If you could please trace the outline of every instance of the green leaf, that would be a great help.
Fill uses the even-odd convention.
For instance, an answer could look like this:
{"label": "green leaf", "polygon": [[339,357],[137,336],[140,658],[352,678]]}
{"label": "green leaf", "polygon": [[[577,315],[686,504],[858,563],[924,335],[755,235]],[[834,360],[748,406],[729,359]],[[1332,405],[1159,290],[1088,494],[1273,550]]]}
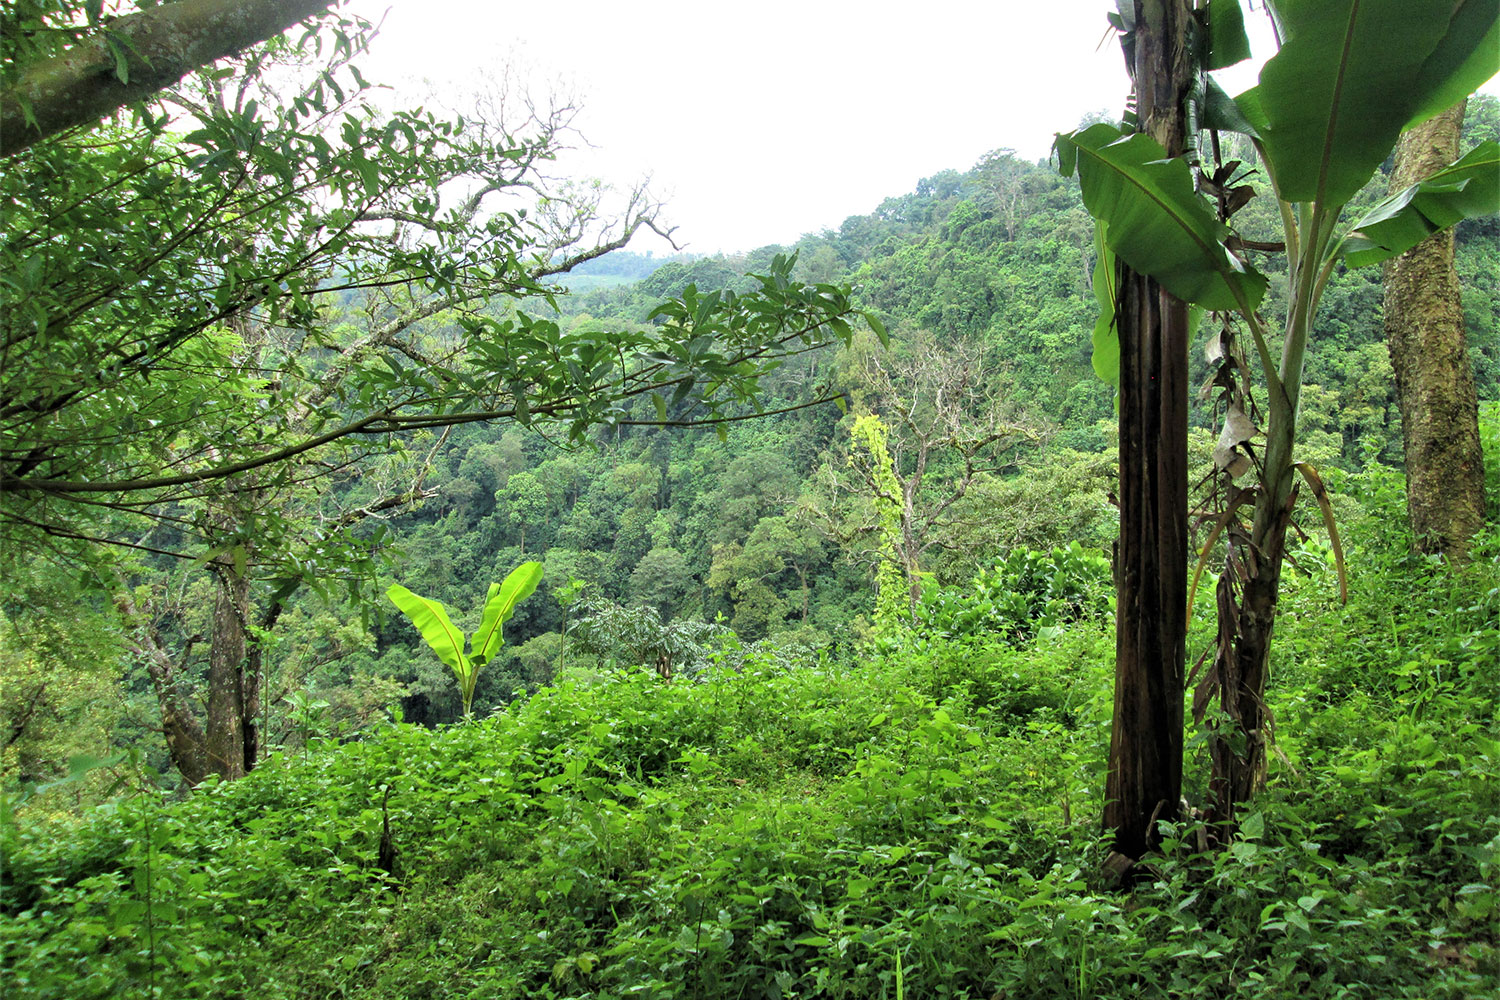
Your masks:
{"label": "green leaf", "polygon": [[400,585],[394,585],[387,590],[387,596],[413,623],[442,662],[450,666],[462,683],[473,673],[472,664],[463,652],[464,634],[452,624],[445,607],[441,603],[422,598]]}
{"label": "green leaf", "polygon": [[367,195],[372,198],[379,194],[381,189],[380,173],[378,164],[374,161],[369,159],[361,159],[354,162],[356,169],[359,174]]}
{"label": "green leaf", "polygon": [[1211,71],[1228,67],[1251,57],[1250,43],[1245,31],[1242,11],[1238,0],[1210,0],[1206,12],[1208,24],[1208,49],[1205,60],[1204,68]]}
{"label": "green leaf", "polygon": [[1207,80],[1201,100],[1199,125],[1205,129],[1233,132],[1259,138],[1259,133],[1254,124],[1241,109],[1238,103],[1225,92],[1220,84],[1211,77]]}
{"label": "green leaf", "polygon": [[888,333],[884,325],[878,317],[871,311],[866,310],[862,314],[865,320],[877,337],[882,346],[888,349],[890,345],[890,341]]}
{"label": "green leaf", "polygon": [[1098,124],[1055,140],[1063,175],[1071,174],[1076,165],[1085,204],[1094,219],[1105,222],[1105,239],[1111,250],[1132,269],[1153,278],[1179,299],[1215,310],[1255,309],[1264,294],[1267,280],[1235,259],[1222,244],[1229,230],[1217,220],[1195,190],[1190,168],[1180,159],[1167,159],[1162,146],[1140,133],[1123,137],[1115,126]]}
{"label": "green leaf", "polygon": [[473,638],[473,657],[480,662],[488,662],[503,644],[502,626],[512,615],[517,604],[533,593],[542,577],[543,569],[542,562],[531,561],[522,564],[512,571],[501,584],[490,584],[482,621]]}
{"label": "green leaf", "polygon": [[1481,144],[1459,160],[1423,181],[1391,195],[1375,206],[1358,221],[1342,247],[1347,264],[1357,267],[1381,262],[1411,249],[1430,236],[1463,220],[1500,211],[1500,145],[1492,140]]}
{"label": "green leaf", "polygon": [[1411,128],[1459,102],[1500,71],[1500,6],[1492,0],[1461,0],[1454,7],[1448,31],[1424,63],[1414,89],[1425,96],[1404,127]]}
{"label": "green leaf", "polygon": [[1284,31],[1284,44],[1262,69],[1259,86],[1238,100],[1243,111],[1252,103],[1264,117],[1262,140],[1283,201],[1318,202],[1330,207],[1345,204],[1374,174],[1407,124],[1436,102],[1439,109],[1458,100],[1453,88],[1478,86],[1485,65],[1500,69],[1500,49],[1491,43],[1497,7],[1492,0],[1459,2],[1452,0],[1281,0],[1275,7]]}
{"label": "green leaf", "polygon": [[129,84],[129,65],[124,48],[107,32],[102,39],[113,57],[115,66],[115,75],[121,84]]}
{"label": "green leaf", "polygon": [[1096,263],[1092,283],[1099,310],[1092,336],[1092,366],[1097,377],[1119,390],[1121,351],[1117,323],[1116,260],[1104,237],[1105,223],[1096,224],[1095,233]]}

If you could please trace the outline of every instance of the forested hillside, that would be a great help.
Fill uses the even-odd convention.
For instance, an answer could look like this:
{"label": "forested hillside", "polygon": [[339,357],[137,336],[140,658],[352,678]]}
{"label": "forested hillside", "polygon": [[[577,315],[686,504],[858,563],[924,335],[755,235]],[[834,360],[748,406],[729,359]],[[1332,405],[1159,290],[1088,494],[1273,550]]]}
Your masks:
{"label": "forested hillside", "polygon": [[[761,407],[774,412],[835,392],[847,394],[844,410],[831,403],[733,425],[722,440],[712,427],[602,430],[586,448],[560,449],[540,433],[496,426],[456,431],[437,453],[428,482],[438,495],[392,524],[401,550],[390,573],[411,589],[460,609],[475,606],[486,583],[529,557],[544,562],[546,596],[581,582],[570,601],[611,601],[671,620],[723,621],[745,643],[776,637],[816,650],[870,624],[875,551],[869,536],[871,487],[849,466],[852,425],[862,411],[882,416],[908,464],[923,452],[930,463],[916,498],[918,524],[959,491],[965,473],[960,443],[946,438],[939,414],[920,412],[913,428],[898,422],[945,368],[967,372],[967,383],[943,403],[973,427],[995,412],[1016,427],[992,462],[926,530],[920,569],[942,584],[961,585],[1017,547],[1043,550],[1073,542],[1098,550],[1113,538],[1112,390],[1092,372],[1092,232],[1075,188],[1048,165],[1023,163],[1000,151],[964,173],[946,172],[829,232],[733,258],[629,260],[620,269],[661,264],[642,281],[558,298],[565,329],[645,322],[655,304],[688,288],[745,290],[777,253],[797,253],[797,276],[809,282],[852,281],[861,302],[884,315],[895,347],[884,356],[871,341],[789,363],[766,380]],[[1321,468],[1355,470],[1372,461],[1400,464],[1400,424],[1382,328],[1379,273],[1365,270],[1338,275],[1326,293],[1302,408],[1307,457]],[[1500,231],[1491,217],[1460,226],[1458,244],[1468,338],[1481,399],[1500,399],[1500,306],[1491,277],[1500,266]],[[565,615],[562,601],[536,600],[517,612],[511,661],[481,683],[491,705],[552,678]],[[426,694],[413,719],[452,719],[452,687],[437,664],[413,686],[429,655],[404,622],[393,618],[355,669],[394,679]],[[1477,142],[1500,126],[1495,100],[1483,99],[1466,116],[1468,139]],[[1211,411],[1197,412],[1206,464]],[[1380,176],[1362,198],[1370,204],[1388,185]],[[432,699],[446,699],[447,710],[429,716]],[[644,402],[632,416],[649,420],[654,411]]]}
{"label": "forested hillside", "polygon": [[[569,108],[536,105],[509,119],[498,91],[458,109],[391,110],[357,68],[374,27],[335,5],[256,0],[255,36],[187,63],[187,77],[114,98],[103,124],[51,108],[33,73],[87,43],[111,54],[110,88],[146,87],[138,17],[187,16],[145,3],[118,23],[79,3],[6,12],[27,31],[6,33],[0,467],[0,972],[15,997],[1481,997],[1500,987],[1500,196],[1500,100],[1475,93],[1461,112],[1460,162],[1408,187],[1401,134],[1474,89],[1498,18],[1476,5],[1426,4],[1432,59],[1406,97],[1331,140],[1315,183],[1296,195],[1300,112],[1278,107],[1275,67],[1254,96],[1192,92],[1197,146],[1173,151],[1138,119],[1079,122],[1040,163],[1003,148],[925,179],[832,229],[731,256],[632,251],[671,216],[649,193],[563,184],[542,168],[568,147]],[[1430,419],[1392,364],[1392,260],[1448,229],[1473,382],[1485,523],[1462,540],[1422,534],[1401,407]],[[1142,440],[1131,408],[1168,376],[1131,368],[1136,278],[1186,319],[1186,428],[1187,508],[1154,497],[1146,532],[1188,547],[1176,561],[1175,688],[1132,689],[1116,630],[1161,624],[1129,575],[1132,461],[1174,470],[1170,427]],[[1147,841],[1129,851],[1106,811],[1121,774],[1131,696],[1169,707],[1173,795],[1137,816]],[[1360,42],[1331,101],[1373,102],[1387,65],[1418,56]],[[1201,84],[1244,32],[1233,3],[1199,11]],[[1342,38],[1293,3],[1284,67]],[[1112,21],[1131,60],[1147,35],[1123,6]],[[1235,675],[1248,656],[1272,679]]]}

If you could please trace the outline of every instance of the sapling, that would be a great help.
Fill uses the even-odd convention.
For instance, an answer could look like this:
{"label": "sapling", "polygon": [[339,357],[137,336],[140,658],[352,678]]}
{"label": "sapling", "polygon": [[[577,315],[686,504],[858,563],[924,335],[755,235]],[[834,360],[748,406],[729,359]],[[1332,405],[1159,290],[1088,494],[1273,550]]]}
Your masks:
{"label": "sapling", "polygon": [[408,617],[440,659],[454,671],[462,693],[464,717],[472,716],[472,703],[479,670],[494,657],[503,643],[502,626],[512,615],[517,604],[533,593],[541,579],[543,568],[541,562],[525,562],[511,572],[502,583],[490,583],[479,630],[466,639],[464,633],[453,625],[444,605],[417,595],[399,584],[388,589],[387,596]]}

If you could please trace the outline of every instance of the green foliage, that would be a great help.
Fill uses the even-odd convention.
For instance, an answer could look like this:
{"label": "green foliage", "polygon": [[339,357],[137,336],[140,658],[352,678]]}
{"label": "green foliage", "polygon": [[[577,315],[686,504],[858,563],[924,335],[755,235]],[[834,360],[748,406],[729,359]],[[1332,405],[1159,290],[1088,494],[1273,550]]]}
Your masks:
{"label": "green foliage", "polygon": [[[780,358],[847,337],[858,316],[847,286],[793,282],[794,256],[772,258],[736,292],[682,287],[682,298],[653,308],[650,322],[564,328],[555,321],[555,287],[544,280],[623,244],[654,219],[655,204],[638,190],[612,223],[598,191],[559,190],[533,169],[555,155],[569,112],[537,105],[525,123],[498,121],[481,113],[444,118],[425,111],[379,112],[356,65],[374,26],[331,18],[296,41],[275,40],[226,67],[194,74],[162,99],[187,113],[44,141],[9,161],[0,188],[9,210],[0,252],[0,334],[10,358],[0,375],[9,415],[0,443],[9,459],[0,479],[0,530],[6,555],[66,545],[73,556],[91,557],[99,540],[180,552],[196,537],[216,556],[253,541],[262,553],[285,543],[278,572],[322,587],[330,565],[374,575],[364,550],[335,531],[299,546],[301,504],[265,501],[268,494],[308,499],[307,481],[420,441],[425,430],[470,422],[505,421],[527,428],[550,423],[579,444],[597,427],[631,419],[634,400],[660,403],[654,423],[710,421],[751,406]],[[27,38],[58,33],[59,10],[27,4],[0,39],[7,73],[41,54]],[[228,479],[243,508],[226,531],[215,483]],[[538,509],[532,492],[510,498],[520,526]],[[142,518],[172,524],[168,539],[141,540]],[[163,131],[177,120],[193,123],[187,135]],[[308,456],[333,452],[325,467]],[[114,516],[97,524],[101,502]]]}
{"label": "green foliage", "polygon": [[422,598],[399,585],[394,585],[386,592],[389,599],[410,619],[439,658],[453,670],[462,690],[464,716],[471,716],[475,687],[480,669],[494,657],[503,643],[503,625],[514,613],[517,604],[530,595],[541,581],[543,571],[541,563],[532,561],[519,565],[500,583],[490,584],[478,629],[467,640],[462,631],[454,626],[441,603]]}
{"label": "green foliage", "polygon": [[1074,543],[1045,552],[1018,548],[997,559],[993,566],[975,576],[965,588],[927,588],[916,615],[915,634],[964,641],[982,641],[989,637],[1019,645],[1036,637],[1056,635],[1064,625],[1086,618],[1099,620],[1112,608],[1112,569],[1107,557]]}
{"label": "green foliage", "polygon": [[1285,42],[1262,70],[1259,85],[1237,100],[1262,140],[1283,201],[1344,205],[1364,186],[1388,154],[1402,130],[1426,120],[1471,93],[1495,73],[1499,16],[1491,3],[1438,0],[1316,3],[1305,0],[1284,0],[1275,5]]}
{"label": "green foliage", "polygon": [[77,762],[110,757],[117,731],[127,713],[126,693],[120,684],[126,641],[107,612],[95,606],[54,572],[31,572],[13,581],[0,620],[0,780],[11,789],[53,785],[53,792],[32,806],[61,811],[93,804],[110,783],[97,774],[83,775],[83,779],[56,785],[73,773]]}
{"label": "green foliage", "polygon": [[862,452],[872,476],[874,493],[871,501],[876,512],[877,535],[874,620],[878,634],[892,633],[910,620],[912,610],[908,574],[915,572],[915,567],[906,565],[902,558],[901,517],[901,490],[887,445],[887,430],[880,418],[872,414],[857,416],[850,429],[854,450]]}
{"label": "green foliage", "polygon": [[[1491,665],[1500,645],[1500,564],[1481,563],[1460,579],[1438,564],[1411,574],[1402,546],[1384,538],[1378,513],[1348,524],[1358,574],[1347,610],[1331,601],[1332,571],[1309,555],[1284,604],[1277,704],[1279,758],[1271,785],[1226,852],[1198,853],[1192,823],[1171,829],[1149,880],[1127,895],[1103,885],[1096,831],[1108,732],[1111,635],[1087,618],[1021,648],[990,638],[932,636],[858,665],[806,660],[791,672],[748,657],[740,670],[709,667],[695,684],[662,685],[646,671],[609,674],[605,684],[550,687],[488,720],[435,731],[390,723],[359,741],[274,759],[239,782],[208,785],[180,803],[143,793],[66,828],[5,821],[0,956],[13,997],[108,997],[141,992],[201,996],[522,997],[895,996],[897,960],[906,996],[1108,998],[1418,997],[1451,1000],[1486,994],[1500,973],[1494,918],[1500,760]],[[1010,577],[1087,576],[1087,557],[1017,558]],[[1342,484],[1375,511],[1398,476],[1375,470]],[[378,866],[384,802],[397,853],[394,877]]]}
{"label": "green foliage", "polygon": [[1487,523],[1500,523],[1500,400],[1481,403],[1479,411],[1479,429],[1485,469],[1485,492],[1487,511]]}
{"label": "green foliage", "polygon": [[1388,197],[1354,223],[1353,232],[1345,245],[1344,256],[1351,266],[1357,267],[1390,259],[1414,247],[1430,236],[1464,220],[1492,213],[1500,202],[1500,144],[1492,141],[1477,146],[1459,160],[1422,181]]}
{"label": "green foliage", "polygon": [[691,676],[708,666],[725,645],[736,641],[732,632],[722,624],[683,619],[665,622],[651,606],[625,607],[609,600],[584,601],[580,611],[584,616],[573,623],[566,640],[576,651],[596,657],[610,670],[626,667],[647,666],[659,673],[664,680],[671,680],[676,672]]}
{"label": "green foliage", "polygon": [[[605,287],[545,318],[503,308],[476,309],[461,331],[434,320],[415,345],[457,337],[491,345],[460,366],[453,391],[488,394],[520,424],[548,417],[526,365],[586,387],[624,350],[639,393],[604,394],[552,414],[592,448],[560,455],[518,425],[459,428],[432,455],[439,495],[391,525],[406,547],[399,572],[455,665],[464,707],[562,677],[488,720],[437,730],[370,719],[405,691],[407,719],[453,719],[452,686],[400,622],[360,629],[364,608],[289,608],[279,645],[268,637],[271,743],[287,747],[242,782],[206,785],[179,802],[148,769],[64,757],[105,758],[119,694],[114,675],[81,671],[53,704],[57,726],[18,742],[59,785],[0,815],[0,965],[10,996],[713,997],[1463,997],[1487,995],[1500,973],[1495,930],[1496,709],[1491,665],[1500,657],[1494,530],[1465,577],[1405,556],[1400,474],[1376,466],[1334,482],[1356,572],[1350,605],[1338,608],[1328,550],[1314,540],[1297,549],[1278,628],[1274,780],[1228,852],[1196,856],[1193,824],[1172,830],[1148,882],[1127,897],[1102,884],[1096,840],[1110,708],[1109,564],[1090,548],[1110,539],[1108,391],[1083,377],[1109,364],[1107,341],[1088,349],[1090,232],[1073,186],[1000,150],[966,173],[948,171],[834,231],[802,240],[800,258],[682,259],[655,270],[646,288]],[[864,572],[830,560],[829,547],[786,510],[843,426],[827,406],[737,425],[727,445],[711,428],[663,436],[640,425],[702,417],[692,367],[737,377],[729,347],[784,333],[787,355],[812,345],[771,315],[828,316],[826,305],[873,306],[904,324],[983,343],[987,384],[1024,386],[1061,426],[1052,451],[974,484],[935,579],[974,585],[927,588],[913,629],[887,629],[873,657],[839,659],[871,597]],[[1390,441],[1366,273],[1331,276],[1317,335],[1334,349],[1310,362],[1302,413],[1350,465],[1370,429]],[[6,606],[1,736],[25,707],[8,696],[82,655],[107,664],[121,640],[104,620],[55,601],[57,642],[17,643]],[[462,604],[466,582],[515,564],[526,550],[545,555],[554,596],[484,620],[471,653],[439,601]],[[806,403],[840,384],[812,355],[764,365],[746,382],[768,409]],[[1480,363],[1496,344],[1489,301],[1495,232],[1482,220],[1459,232]],[[216,387],[193,376],[246,346],[216,329],[171,358],[156,418]],[[123,780],[136,794],[72,820],[46,805]],[[430,388],[395,352],[358,373],[377,388]],[[1493,500],[1500,487],[1493,406],[1484,423]],[[220,384],[253,399],[269,386],[239,368]],[[859,271],[860,300],[800,283],[838,281]],[[1271,267],[1265,312],[1286,303],[1285,279]],[[743,415],[748,397],[726,387],[721,413]],[[383,867],[380,834],[390,820],[396,871]],[[661,293],[682,296],[641,330]],[[87,154],[56,181],[87,179]],[[906,600],[900,571],[882,594]],[[318,360],[288,371],[315,381]],[[659,684],[663,667],[694,683]]]}
{"label": "green foliage", "polygon": [[1118,127],[1102,123],[1058,138],[1056,148],[1063,176],[1078,174],[1085,204],[1096,219],[1109,249],[1137,272],[1150,274],[1181,300],[1217,310],[1255,309],[1268,285],[1264,277],[1244,268],[1222,244],[1229,232],[1199,195],[1189,165],[1181,158],[1168,158],[1159,143],[1142,133],[1123,134]]}

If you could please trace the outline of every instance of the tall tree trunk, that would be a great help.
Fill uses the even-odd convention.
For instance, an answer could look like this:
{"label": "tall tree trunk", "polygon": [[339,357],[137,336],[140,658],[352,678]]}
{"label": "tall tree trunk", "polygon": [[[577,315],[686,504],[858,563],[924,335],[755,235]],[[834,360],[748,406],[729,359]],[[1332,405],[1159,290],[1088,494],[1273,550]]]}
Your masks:
{"label": "tall tree trunk", "polygon": [[205,734],[190,706],[177,688],[177,677],[186,664],[199,637],[195,636],[189,639],[179,659],[175,661],[166,651],[162,638],[150,619],[136,603],[132,591],[121,579],[115,603],[132,634],[131,649],[145,664],[157,698],[164,736],[171,762],[189,785],[197,785],[209,772]]}
{"label": "tall tree trunk", "polygon": [[[1450,228],[1385,264],[1384,323],[1402,417],[1409,522],[1418,551],[1441,554],[1461,563],[1466,558],[1470,540],[1484,524],[1484,477],[1477,419],[1477,397],[1467,350],[1455,257],[1454,231]],[[1397,191],[1422,180],[1457,158],[1465,102],[1404,133],[1396,149],[1390,190]]]}
{"label": "tall tree trunk", "polygon": [[[1117,312],[1121,350],[1120,389],[1120,538],[1116,549],[1117,643],[1114,713],[1103,825],[1115,831],[1114,848],[1123,869],[1153,849],[1158,839],[1155,822],[1177,818],[1181,784],[1188,536],[1187,412],[1189,327],[1187,309],[1152,281],[1121,266]],[[1137,3],[1133,73],[1141,128],[1162,144],[1170,155],[1181,154],[1184,144],[1183,99],[1193,79],[1187,35],[1191,14],[1181,0],[1159,5]]]}
{"label": "tall tree trunk", "polygon": [[216,566],[216,581],[208,678],[206,739],[210,770],[228,781],[246,774],[246,731],[254,732],[254,719],[247,719],[246,676],[249,593],[249,577],[231,564],[221,563]]}

